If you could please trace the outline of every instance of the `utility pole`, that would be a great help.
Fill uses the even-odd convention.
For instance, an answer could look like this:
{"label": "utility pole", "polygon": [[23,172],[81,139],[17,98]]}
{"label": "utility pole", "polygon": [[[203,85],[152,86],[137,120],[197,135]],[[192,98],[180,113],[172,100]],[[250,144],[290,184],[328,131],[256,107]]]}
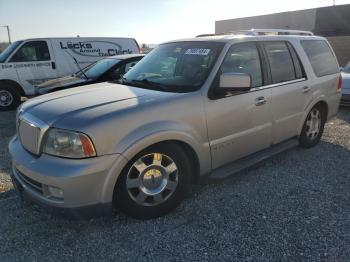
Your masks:
{"label": "utility pole", "polygon": [[10,29],[8,25],[4,25],[6,26],[1,26],[7,29],[9,43],[10,45],[11,43]]}
{"label": "utility pole", "polygon": [[335,0],[333,0],[333,6],[337,5],[336,4]]}

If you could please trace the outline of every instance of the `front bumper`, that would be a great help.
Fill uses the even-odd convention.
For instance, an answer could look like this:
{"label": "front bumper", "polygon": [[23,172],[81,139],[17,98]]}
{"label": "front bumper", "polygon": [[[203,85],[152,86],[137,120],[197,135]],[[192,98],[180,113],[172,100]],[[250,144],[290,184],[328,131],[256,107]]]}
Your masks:
{"label": "front bumper", "polygon": [[[16,187],[22,194],[39,203],[44,205],[61,209],[67,209],[71,210],[91,207],[112,206],[112,202],[113,190],[117,176],[118,168],[123,161],[123,157],[117,154],[108,155],[85,159],[68,159],[60,158],[43,154],[38,157],[30,153],[23,148],[18,138],[14,136],[9,145],[9,150],[12,157],[12,163],[13,169],[12,178]],[[47,186],[53,186],[63,190],[63,199],[53,197],[48,193]]]}

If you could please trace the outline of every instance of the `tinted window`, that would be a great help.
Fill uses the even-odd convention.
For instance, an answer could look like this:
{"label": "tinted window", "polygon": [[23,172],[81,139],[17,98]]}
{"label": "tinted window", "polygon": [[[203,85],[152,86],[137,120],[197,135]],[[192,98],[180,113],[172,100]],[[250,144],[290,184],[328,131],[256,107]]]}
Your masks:
{"label": "tinted window", "polygon": [[272,83],[278,83],[293,80],[295,79],[295,74],[293,62],[289,51],[287,46],[285,42],[270,42],[264,44],[267,55],[271,70],[272,78]]}
{"label": "tinted window", "polygon": [[48,48],[46,41],[32,41],[26,43],[20,47],[20,48],[14,55],[11,59],[11,62],[21,62],[40,61],[46,61],[50,60],[50,56]]}
{"label": "tinted window", "polygon": [[133,62],[126,63],[125,66],[125,73],[129,71],[132,67],[136,65],[138,61],[131,61]]}
{"label": "tinted window", "polygon": [[[117,59],[106,58],[101,60],[87,67],[84,69],[83,70],[86,76],[90,79],[94,79],[99,77],[100,76],[115,65],[121,61]],[[78,77],[85,78],[85,76],[80,72],[79,72],[75,75]]]}
{"label": "tinted window", "polygon": [[305,51],[309,59],[313,69],[315,75],[319,77],[332,74],[339,72],[339,67],[336,59],[331,51],[329,46],[326,41],[320,40],[302,40],[301,44]]}
{"label": "tinted window", "polygon": [[229,50],[222,64],[219,73],[241,73],[250,74],[252,81],[252,87],[257,87],[262,85],[262,74],[260,60],[258,51],[255,43],[247,43],[243,44],[237,44],[232,46]]}

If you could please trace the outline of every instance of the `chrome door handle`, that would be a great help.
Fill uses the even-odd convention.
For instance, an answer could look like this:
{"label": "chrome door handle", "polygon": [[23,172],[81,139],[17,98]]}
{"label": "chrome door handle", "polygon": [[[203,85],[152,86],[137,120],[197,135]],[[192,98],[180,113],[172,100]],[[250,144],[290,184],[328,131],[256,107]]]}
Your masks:
{"label": "chrome door handle", "polygon": [[306,86],[305,86],[302,88],[303,92],[303,93],[307,93],[312,89],[310,87]]}
{"label": "chrome door handle", "polygon": [[266,100],[264,97],[259,97],[255,99],[255,104],[256,106],[260,106],[266,104],[267,101]]}

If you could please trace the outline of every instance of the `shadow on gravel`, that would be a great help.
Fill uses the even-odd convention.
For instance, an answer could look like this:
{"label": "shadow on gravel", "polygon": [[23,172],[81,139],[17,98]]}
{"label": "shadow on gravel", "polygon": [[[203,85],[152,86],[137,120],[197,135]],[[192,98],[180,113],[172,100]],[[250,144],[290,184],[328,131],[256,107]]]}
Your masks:
{"label": "shadow on gravel", "polygon": [[338,118],[349,123],[350,123],[350,107],[346,107],[342,106],[339,109],[339,111],[337,115],[337,119]]}

